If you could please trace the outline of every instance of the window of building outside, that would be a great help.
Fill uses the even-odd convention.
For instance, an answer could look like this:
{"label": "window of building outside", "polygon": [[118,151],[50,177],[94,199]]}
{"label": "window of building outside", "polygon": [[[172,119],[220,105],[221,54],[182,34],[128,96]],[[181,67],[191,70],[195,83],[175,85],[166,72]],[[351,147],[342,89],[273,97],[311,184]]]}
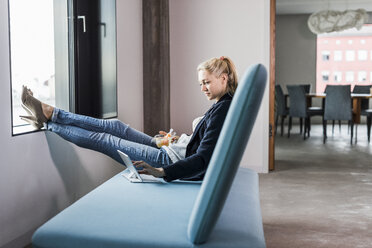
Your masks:
{"label": "window of building outside", "polygon": [[352,71],[347,71],[346,74],[345,78],[346,76],[346,81],[347,83],[351,83],[354,82],[354,72]]}
{"label": "window of building outside", "polygon": [[334,61],[342,61],[342,51],[341,51],[337,50],[339,51],[334,51]]}
{"label": "window of building outside", "polygon": [[366,50],[359,50],[358,53],[358,60],[362,61],[366,61],[368,56],[368,54]]}
{"label": "window of building outside", "polygon": [[330,52],[328,51],[322,51],[322,57],[323,61],[329,61],[330,59]]}
{"label": "window of building outside", "polygon": [[372,24],[365,24],[361,30],[351,29],[340,32],[329,33],[318,35],[317,38],[316,87],[316,93],[323,93],[327,84],[338,85],[350,84],[353,88],[355,84],[362,85],[370,84],[372,81]]}
{"label": "window of building outside", "polygon": [[340,83],[342,80],[342,72],[338,71],[335,71],[334,74],[334,82],[336,83]]}
{"label": "window of building outside", "polygon": [[344,57],[346,57],[346,61],[354,61],[355,59],[355,51],[351,50],[347,50],[346,52],[346,56]]}
{"label": "window of building outside", "polygon": [[322,75],[323,82],[328,82],[329,80],[329,72],[328,71],[324,71],[323,70]]}
{"label": "window of building outside", "polygon": [[[12,118],[13,134],[17,134],[34,130],[28,123],[20,119],[19,115],[29,115],[21,106],[21,100],[22,84],[32,89],[34,96],[50,105],[56,106],[56,82],[64,82],[67,89],[68,79],[68,75],[59,71],[56,72],[56,65],[68,67],[68,63],[67,56],[59,56],[59,54],[67,53],[67,45],[68,43],[67,32],[60,32],[68,25],[57,20],[54,11],[55,8],[54,1],[48,0],[9,0],[10,51],[12,98]],[[56,36],[56,31],[63,35]],[[65,99],[66,104],[69,99]],[[67,7],[67,3],[63,6]]]}
{"label": "window of building outside", "polygon": [[367,72],[365,71],[359,71],[358,74],[358,82],[366,82],[367,76]]}

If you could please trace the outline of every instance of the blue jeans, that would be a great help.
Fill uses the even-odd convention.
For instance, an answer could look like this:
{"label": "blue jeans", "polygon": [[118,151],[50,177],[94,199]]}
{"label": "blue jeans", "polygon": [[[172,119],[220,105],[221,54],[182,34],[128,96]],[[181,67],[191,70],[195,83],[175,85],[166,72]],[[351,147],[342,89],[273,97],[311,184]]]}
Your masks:
{"label": "blue jeans", "polygon": [[97,151],[105,154],[122,164],[124,164],[117,151],[117,149],[127,154],[132,160],[137,161],[141,160],[149,164],[154,167],[161,167],[170,164],[171,161],[166,151],[161,148],[157,148],[156,143],[152,141],[152,137],[132,128],[120,121],[115,119],[111,120],[98,119],[72,113],[55,108],[51,119],[47,124],[47,129],[57,134],[63,138],[81,147]]}

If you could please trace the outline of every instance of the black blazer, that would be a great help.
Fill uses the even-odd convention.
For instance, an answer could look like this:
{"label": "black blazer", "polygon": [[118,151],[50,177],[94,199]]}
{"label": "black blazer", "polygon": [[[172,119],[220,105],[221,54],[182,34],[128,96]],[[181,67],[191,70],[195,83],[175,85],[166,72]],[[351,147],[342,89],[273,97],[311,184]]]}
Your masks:
{"label": "black blazer", "polygon": [[232,98],[229,94],[225,94],[219,101],[212,105],[212,107],[207,111],[202,119],[197,126],[186,149],[186,158],[177,162],[163,167],[166,176],[163,178],[167,181],[170,181],[181,178],[184,180],[201,180],[203,179],[216,144],[229,108]]}

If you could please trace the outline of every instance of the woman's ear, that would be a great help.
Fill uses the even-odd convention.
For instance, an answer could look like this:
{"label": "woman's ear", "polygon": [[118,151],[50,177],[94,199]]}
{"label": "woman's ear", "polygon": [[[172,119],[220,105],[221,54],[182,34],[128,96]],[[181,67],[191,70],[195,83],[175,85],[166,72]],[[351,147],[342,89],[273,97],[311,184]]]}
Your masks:
{"label": "woman's ear", "polygon": [[222,78],[224,83],[227,85],[228,79],[228,74],[226,73],[222,73],[221,75],[221,79]]}

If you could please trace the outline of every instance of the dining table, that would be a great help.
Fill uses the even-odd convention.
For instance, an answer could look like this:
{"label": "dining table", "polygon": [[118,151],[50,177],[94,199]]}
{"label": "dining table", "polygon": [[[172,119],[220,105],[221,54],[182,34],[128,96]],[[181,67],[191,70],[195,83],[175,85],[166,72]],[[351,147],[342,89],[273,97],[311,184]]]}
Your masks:
{"label": "dining table", "polygon": [[[372,98],[372,94],[358,93],[351,93],[352,102],[353,114],[353,120],[355,124],[359,124],[361,119],[361,105],[362,99],[367,99]],[[309,107],[312,105],[312,98],[321,98],[325,99],[326,97],[326,93],[308,93],[307,95],[306,93],[307,99],[307,103]],[[324,99],[323,101],[323,108],[324,106]]]}

